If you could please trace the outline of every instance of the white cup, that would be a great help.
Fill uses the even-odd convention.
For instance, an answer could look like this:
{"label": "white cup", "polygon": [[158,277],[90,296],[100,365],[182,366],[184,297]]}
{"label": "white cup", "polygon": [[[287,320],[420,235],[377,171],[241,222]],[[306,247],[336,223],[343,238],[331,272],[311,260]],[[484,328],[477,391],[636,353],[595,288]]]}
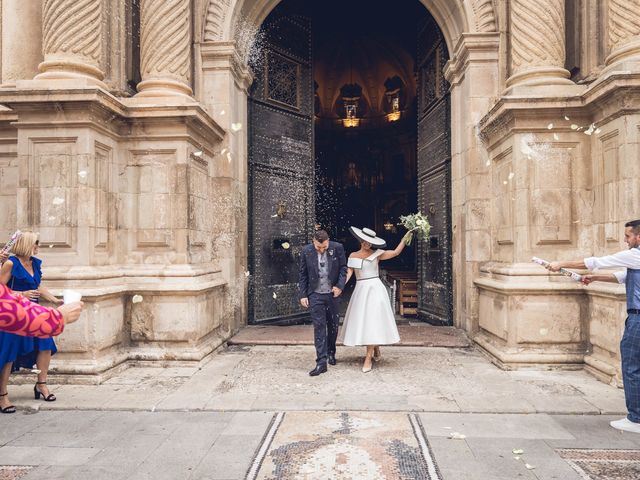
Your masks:
{"label": "white cup", "polygon": [[81,300],[82,296],[83,295],[79,292],[74,290],[65,289],[67,290],[63,290],[63,300],[64,304],[75,303],[73,302],[78,302]]}

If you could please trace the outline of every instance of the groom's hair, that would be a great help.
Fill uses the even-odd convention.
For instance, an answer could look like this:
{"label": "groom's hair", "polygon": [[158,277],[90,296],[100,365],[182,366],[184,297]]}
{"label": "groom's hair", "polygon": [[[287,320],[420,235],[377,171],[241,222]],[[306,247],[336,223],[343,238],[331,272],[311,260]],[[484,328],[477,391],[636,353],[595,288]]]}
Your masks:
{"label": "groom's hair", "polygon": [[329,240],[329,236],[327,232],[324,230],[316,230],[314,234],[313,239],[321,243],[325,242],[325,241]]}

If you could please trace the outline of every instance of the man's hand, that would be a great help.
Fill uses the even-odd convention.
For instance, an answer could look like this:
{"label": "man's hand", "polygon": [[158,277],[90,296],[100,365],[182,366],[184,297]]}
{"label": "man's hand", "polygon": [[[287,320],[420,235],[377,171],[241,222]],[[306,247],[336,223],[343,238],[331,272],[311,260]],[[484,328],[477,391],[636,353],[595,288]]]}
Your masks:
{"label": "man's hand", "polygon": [[550,262],[548,266],[546,268],[551,271],[554,272],[559,272],[562,267],[561,262]]}
{"label": "man's hand", "polygon": [[309,301],[307,297],[300,299],[300,304],[301,302],[302,307],[307,308],[309,307]]}
{"label": "man's hand", "polygon": [[341,295],[342,291],[341,289],[335,286],[332,288],[332,292],[334,297],[335,298]]}
{"label": "man's hand", "polygon": [[582,275],[582,280],[581,280],[584,285],[588,285],[594,281],[594,275]]}
{"label": "man's hand", "polygon": [[62,314],[66,324],[70,324],[76,321],[80,316],[82,309],[84,305],[82,302],[74,302],[67,304],[61,305],[57,310]]}

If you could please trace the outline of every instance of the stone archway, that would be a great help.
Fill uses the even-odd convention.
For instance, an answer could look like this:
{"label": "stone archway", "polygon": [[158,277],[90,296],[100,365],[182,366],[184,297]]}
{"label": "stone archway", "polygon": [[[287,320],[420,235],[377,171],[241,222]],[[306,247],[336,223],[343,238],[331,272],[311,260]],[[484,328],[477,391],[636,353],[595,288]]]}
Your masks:
{"label": "stone archway", "polygon": [[[478,323],[478,293],[473,281],[479,270],[479,263],[490,260],[491,244],[490,224],[481,225],[466,211],[470,208],[483,208],[490,203],[490,174],[476,165],[486,156],[477,134],[477,123],[485,115],[502,88],[502,77],[499,66],[500,37],[497,31],[498,18],[493,0],[466,0],[455,6],[444,0],[420,0],[441,28],[451,58],[445,68],[445,75],[451,86],[451,126],[452,256],[454,311],[454,325],[474,332]],[[213,105],[212,116],[222,125],[230,129],[232,123],[247,123],[246,107],[237,111],[235,119],[219,116],[220,111],[230,111],[246,104],[251,75],[247,67],[246,37],[254,33],[280,0],[259,1],[253,0],[214,0],[201,4],[202,20],[198,34],[201,39],[202,66],[201,95],[203,103]],[[247,132],[242,130],[230,133],[226,141],[235,158],[244,158],[243,167],[237,171],[239,184],[244,189],[248,188],[246,165]],[[247,258],[246,239],[237,253]],[[246,226],[246,216],[242,220]]]}

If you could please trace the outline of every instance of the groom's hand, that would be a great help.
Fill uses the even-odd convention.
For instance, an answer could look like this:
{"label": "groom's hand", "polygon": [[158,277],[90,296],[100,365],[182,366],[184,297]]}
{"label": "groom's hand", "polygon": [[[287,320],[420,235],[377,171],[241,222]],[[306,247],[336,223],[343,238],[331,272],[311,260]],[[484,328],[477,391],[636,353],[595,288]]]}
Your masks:
{"label": "groom's hand", "polygon": [[334,298],[340,296],[342,292],[343,291],[339,288],[334,286],[332,289],[332,291]]}
{"label": "groom's hand", "polygon": [[306,298],[301,298],[300,301],[301,305],[305,308],[308,308],[309,306],[309,302],[308,298],[304,297]]}

